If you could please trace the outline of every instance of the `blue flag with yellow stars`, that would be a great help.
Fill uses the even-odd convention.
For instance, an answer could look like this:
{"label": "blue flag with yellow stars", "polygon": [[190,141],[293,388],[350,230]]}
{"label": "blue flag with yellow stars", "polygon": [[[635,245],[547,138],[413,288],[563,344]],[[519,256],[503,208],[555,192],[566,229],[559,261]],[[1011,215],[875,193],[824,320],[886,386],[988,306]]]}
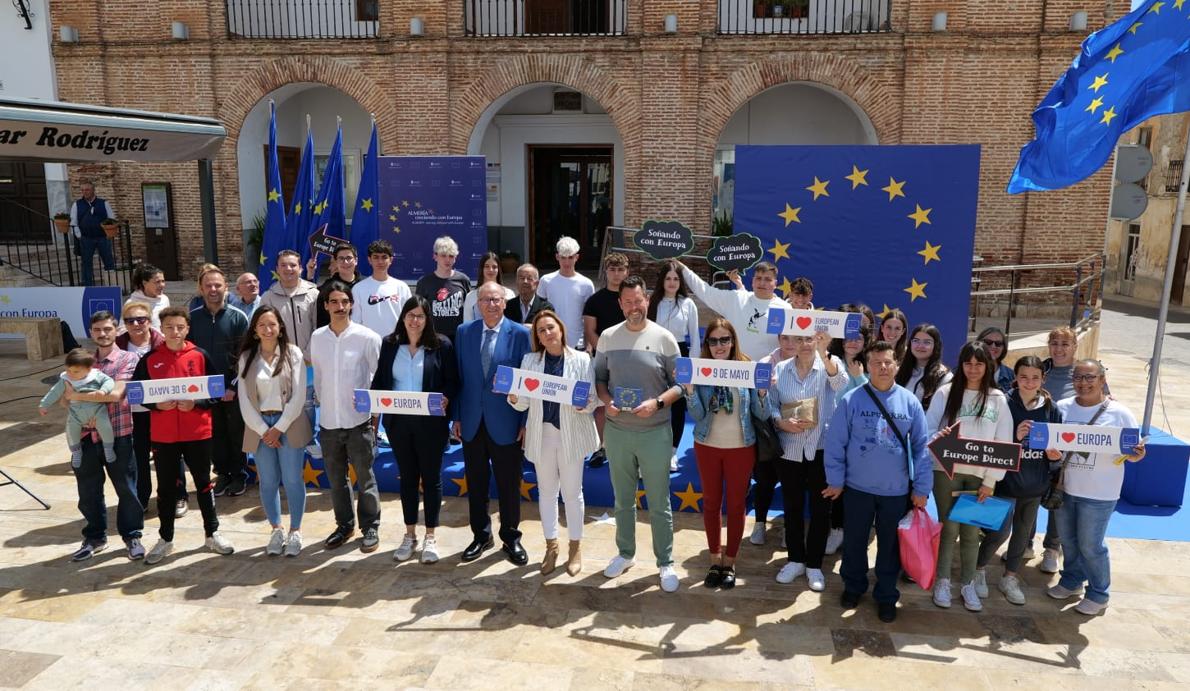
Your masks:
{"label": "blue flag with yellow stars", "polygon": [[270,101],[270,115],[268,157],[266,162],[268,185],[265,224],[261,247],[259,278],[261,292],[265,291],[276,279],[276,266],[277,254],[288,246],[287,231],[286,206],[283,198],[277,154],[275,104]]}
{"label": "blue flag with yellow stars", "polygon": [[952,364],[966,338],[977,204],[980,148],[975,145],[953,146],[736,146],[734,231],[759,236],[766,251],[765,259],[778,265],[779,294],[788,299],[792,281],[802,275],[814,284],[813,302],[817,308],[834,309],[843,303],[865,303],[879,315],[899,307],[913,325],[927,321],[940,328],[947,362]]}
{"label": "blue flag with yellow stars", "polygon": [[[299,164],[298,175],[292,200],[289,208],[287,230],[287,245],[282,249],[289,249],[303,253],[303,259],[308,252],[304,253],[302,247],[308,247],[308,237],[313,231],[311,225],[315,219],[314,206],[314,198],[317,192],[315,185],[315,154],[312,130],[307,125],[307,137]],[[302,266],[304,271],[305,264],[303,260]]]}
{"label": "blue flag with yellow stars", "polygon": [[[339,126],[326,167],[323,172],[321,188],[313,209],[314,216],[306,236],[301,239],[302,266],[304,266],[311,255],[310,236],[318,232],[337,238],[346,239],[345,218],[345,191],[342,158],[342,130]],[[319,266],[330,257],[320,255],[318,259]],[[317,276],[317,268],[313,275]]]}
{"label": "blue flag with yellow stars", "polygon": [[378,206],[379,202],[378,149],[378,134],[374,118],[369,147],[364,163],[357,193],[350,232],[350,239],[360,253],[365,253],[368,245],[379,238]]}
{"label": "blue flag with yellow stars", "polygon": [[1190,9],[1185,0],[1148,0],[1120,20],[1088,36],[1074,62],[1032,113],[1037,137],[1022,148],[1020,158],[1008,185],[1008,193],[1062,188],[1078,182],[1099,170],[1112,154],[1120,135],[1152,116],[1190,110]]}

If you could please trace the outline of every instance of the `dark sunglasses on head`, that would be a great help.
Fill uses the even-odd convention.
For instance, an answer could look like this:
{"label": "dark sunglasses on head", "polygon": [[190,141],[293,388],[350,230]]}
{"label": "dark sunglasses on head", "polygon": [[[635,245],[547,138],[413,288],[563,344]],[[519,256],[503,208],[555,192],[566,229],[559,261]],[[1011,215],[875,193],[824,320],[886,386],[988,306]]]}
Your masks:
{"label": "dark sunglasses on head", "polygon": [[706,340],[707,344],[712,347],[721,346],[728,346],[732,344],[733,340],[732,336],[725,336],[721,337],[708,337]]}
{"label": "dark sunglasses on head", "polygon": [[124,318],[123,321],[126,324],[134,324],[138,325],[147,323],[149,321],[149,317],[131,317],[129,318]]}

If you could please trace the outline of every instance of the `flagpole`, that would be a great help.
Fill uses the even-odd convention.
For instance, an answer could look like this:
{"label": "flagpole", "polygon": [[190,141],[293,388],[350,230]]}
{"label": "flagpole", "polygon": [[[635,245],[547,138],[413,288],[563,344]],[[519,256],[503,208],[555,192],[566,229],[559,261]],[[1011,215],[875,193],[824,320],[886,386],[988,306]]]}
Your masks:
{"label": "flagpole", "polygon": [[[1183,165],[1178,197],[1171,235],[1163,286],[1159,308],[1158,321],[1149,374],[1144,413],[1141,432],[1142,436],[1148,435],[1152,416],[1156,388],[1158,380],[1163,342],[1166,326],[1182,226],[1187,194],[1187,187],[1190,180],[1190,165]],[[1183,161],[1190,161],[1190,120],[1187,120],[1186,145]]]}

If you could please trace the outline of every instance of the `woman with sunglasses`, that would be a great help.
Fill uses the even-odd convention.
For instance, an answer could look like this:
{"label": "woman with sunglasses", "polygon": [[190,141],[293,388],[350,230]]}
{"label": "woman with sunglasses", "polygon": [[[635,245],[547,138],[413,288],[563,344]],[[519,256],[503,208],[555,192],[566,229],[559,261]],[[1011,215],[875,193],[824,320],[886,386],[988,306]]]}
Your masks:
{"label": "woman with sunglasses", "polygon": [[952,373],[941,361],[943,350],[942,338],[938,329],[932,324],[925,323],[914,327],[909,339],[909,352],[901,359],[895,383],[906,388],[916,396],[927,411],[938,388],[952,380]]}
{"label": "woman with sunglasses", "polygon": [[[743,534],[746,512],[746,498],[756,454],[753,418],[764,420],[770,415],[764,402],[768,391],[751,388],[686,384],[684,390],[689,415],[695,421],[694,450],[703,492],[703,518],[711,564],[703,583],[710,588],[732,589],[737,582],[734,566]],[[734,327],[725,319],[717,318],[708,325],[700,356],[706,359],[738,361],[749,360],[741,353]],[[721,509],[725,494],[727,507],[727,550],[722,547]]]}
{"label": "woman with sunglasses", "polygon": [[992,326],[981,331],[976,340],[980,342],[986,347],[996,363],[995,381],[998,387],[1007,394],[1013,389],[1016,378],[1013,369],[1003,363],[1008,352],[1006,335],[1000,328]]}
{"label": "woman with sunglasses", "polygon": [[[502,285],[501,276],[500,259],[499,255],[492,251],[488,251],[480,258],[477,274],[476,288],[488,282],[492,282],[502,286],[505,294],[506,303],[511,304],[517,297],[516,292]],[[463,324],[481,318],[478,303],[478,289],[467,292],[463,306]]]}
{"label": "woman with sunglasses", "polygon": [[[973,341],[964,345],[959,354],[959,364],[952,382],[940,387],[927,412],[927,425],[935,439],[955,432],[955,428],[961,423],[960,436],[964,438],[1013,442],[1013,418],[1005,395],[995,384],[995,361],[981,342]],[[932,600],[938,607],[949,608],[951,604],[951,577],[955,540],[958,539],[961,568],[961,594],[964,605],[969,611],[981,611],[981,599],[988,596],[986,579],[978,579],[977,565],[980,543],[980,530],[977,526],[946,520],[959,494],[975,494],[980,503],[993,494],[997,482],[1003,479],[1005,470],[954,463],[952,470],[953,476],[948,476],[935,459],[933,488],[939,519],[943,524],[938,554],[937,575]]]}

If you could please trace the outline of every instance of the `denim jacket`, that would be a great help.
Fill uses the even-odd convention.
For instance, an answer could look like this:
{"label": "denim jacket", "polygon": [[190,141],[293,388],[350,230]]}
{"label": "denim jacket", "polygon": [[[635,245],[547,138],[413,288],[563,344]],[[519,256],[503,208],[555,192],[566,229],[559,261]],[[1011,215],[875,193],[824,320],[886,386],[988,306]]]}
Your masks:
{"label": "denim jacket", "polygon": [[[756,389],[736,388],[740,402],[748,401],[748,405],[740,405],[736,411],[741,425],[745,447],[753,445],[756,441],[752,417],[764,420],[769,417],[769,411],[760,398]],[[688,414],[696,421],[694,435],[696,441],[702,442],[707,439],[714,414],[709,412],[708,407],[714,386],[706,385],[695,385],[693,394],[685,394]]]}

